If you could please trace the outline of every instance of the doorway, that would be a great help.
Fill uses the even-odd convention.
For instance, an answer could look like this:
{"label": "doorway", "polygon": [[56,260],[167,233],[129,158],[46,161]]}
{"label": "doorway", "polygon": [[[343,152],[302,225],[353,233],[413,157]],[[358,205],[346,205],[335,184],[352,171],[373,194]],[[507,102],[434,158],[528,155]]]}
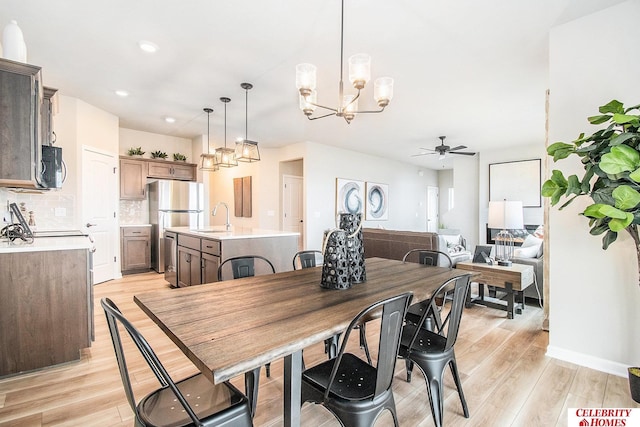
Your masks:
{"label": "doorway", "polygon": [[82,146],[82,226],[87,228],[94,242],[95,250],[93,257],[93,285],[114,279],[117,268],[116,243],[118,238],[116,201],[117,197],[117,156],[111,153],[102,152],[90,147]]}
{"label": "doorway", "polygon": [[300,233],[299,246],[300,249],[304,248],[304,223],[303,200],[303,178],[299,176],[283,175],[283,182],[282,197],[283,203],[282,230],[287,231],[296,232]]}
{"label": "doorway", "polygon": [[427,195],[426,218],[427,222],[426,227],[426,232],[437,232],[438,228],[439,220],[439,191],[438,187],[428,186],[427,189]]}

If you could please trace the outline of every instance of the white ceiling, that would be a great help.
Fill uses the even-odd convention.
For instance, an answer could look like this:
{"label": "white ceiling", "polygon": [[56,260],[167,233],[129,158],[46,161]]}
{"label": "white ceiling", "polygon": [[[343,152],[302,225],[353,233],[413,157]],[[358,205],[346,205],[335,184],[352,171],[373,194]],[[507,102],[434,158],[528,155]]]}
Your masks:
{"label": "white ceiling", "polygon": [[[345,58],[360,51],[372,55],[372,78],[387,75],[395,79],[394,99],[382,114],[359,115],[350,125],[335,117],[309,122],[299,109],[295,78],[295,64],[308,61],[318,66],[318,103],[337,105],[340,55],[340,0],[186,0],[110,0],[102,2],[81,0],[1,0],[0,29],[14,18],[22,29],[28,50],[28,62],[42,67],[45,84],[120,117],[120,127],[188,138],[206,133],[207,121],[203,108],[211,106],[211,146],[224,143],[223,95],[232,98],[227,107],[227,144],[245,133],[245,93],[239,83],[250,82],[255,86],[249,93],[248,138],[259,141],[262,147],[276,147],[302,141],[312,141],[394,158],[426,167],[442,167],[435,156],[410,157],[422,148],[438,145],[438,135],[446,135],[448,146],[465,145],[472,151],[538,143],[544,139],[544,103],[548,80],[548,34],[551,27],[624,1],[620,0],[392,0],[345,0]],[[374,109],[372,82],[362,93],[360,108]],[[139,40],[150,40],[160,47],[156,54],[147,54],[138,49]],[[113,93],[120,88],[131,94],[123,99]],[[177,118],[175,124],[164,123],[165,115]]]}

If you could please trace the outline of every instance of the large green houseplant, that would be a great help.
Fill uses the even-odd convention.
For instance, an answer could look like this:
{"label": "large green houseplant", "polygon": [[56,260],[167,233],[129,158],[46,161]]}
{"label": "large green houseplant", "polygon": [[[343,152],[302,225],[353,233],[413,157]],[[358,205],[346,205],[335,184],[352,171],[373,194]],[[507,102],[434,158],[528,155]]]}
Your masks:
{"label": "large green houseplant", "polygon": [[[579,196],[587,195],[595,202],[587,207],[581,214],[589,218],[590,234],[595,235],[602,235],[602,247],[606,250],[617,238],[619,232],[626,230],[634,241],[638,263],[639,285],[640,283],[640,240],[638,229],[640,222],[640,117],[640,104],[626,109],[620,101],[614,100],[599,108],[600,114],[587,118],[590,123],[596,125],[608,124],[589,136],[582,134],[572,143],[557,142],[547,147],[547,152],[556,161],[574,155],[580,156],[585,172],[581,179],[576,174],[565,177],[560,170],[553,170],[551,178],[542,185],[542,195],[551,198],[551,205],[557,205],[562,197],[569,198],[560,208],[564,208]],[[628,367],[628,374],[631,396],[633,400],[640,403],[640,367]]]}
{"label": "large green houseplant", "polygon": [[556,161],[576,154],[581,159],[585,172],[581,178],[576,175],[565,177],[561,171],[553,170],[551,178],[542,185],[542,196],[550,198],[551,205],[557,205],[563,197],[568,198],[560,208],[564,208],[579,196],[588,195],[594,202],[581,213],[589,219],[590,234],[595,235],[602,235],[602,248],[606,250],[617,238],[619,232],[626,230],[635,242],[640,285],[640,239],[638,229],[640,221],[640,104],[626,109],[620,101],[614,100],[599,108],[600,114],[587,118],[591,124],[604,126],[590,136],[581,135],[571,143],[557,142],[547,147],[547,152]]}

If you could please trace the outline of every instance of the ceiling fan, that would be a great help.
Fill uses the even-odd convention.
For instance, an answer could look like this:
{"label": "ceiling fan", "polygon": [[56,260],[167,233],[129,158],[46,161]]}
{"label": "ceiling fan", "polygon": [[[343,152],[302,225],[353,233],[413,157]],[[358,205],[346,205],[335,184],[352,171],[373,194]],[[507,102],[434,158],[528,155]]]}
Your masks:
{"label": "ceiling fan", "polygon": [[419,148],[427,152],[413,155],[411,156],[413,157],[434,154],[439,154],[442,159],[447,153],[472,156],[476,154],[475,152],[465,152],[459,151],[467,148],[466,146],[460,145],[455,147],[451,147],[444,144],[445,136],[439,136],[440,141],[441,139],[441,144],[437,146],[433,149],[423,148]]}

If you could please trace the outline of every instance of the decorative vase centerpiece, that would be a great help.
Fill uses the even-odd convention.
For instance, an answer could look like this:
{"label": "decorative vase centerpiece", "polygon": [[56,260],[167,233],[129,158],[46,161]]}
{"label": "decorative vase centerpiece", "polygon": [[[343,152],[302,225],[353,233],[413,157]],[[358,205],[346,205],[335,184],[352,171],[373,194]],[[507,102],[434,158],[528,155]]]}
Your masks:
{"label": "decorative vase centerpiece", "polygon": [[343,229],[325,230],[323,250],[324,256],[320,286],[329,289],[347,289],[351,287],[351,281],[349,263],[347,252],[347,234]]}
{"label": "decorative vase centerpiece", "polygon": [[347,255],[349,263],[350,275],[352,284],[363,283],[366,279],[363,238],[361,227],[362,217],[362,213],[341,213],[339,216],[339,228],[343,230],[347,233]]}

